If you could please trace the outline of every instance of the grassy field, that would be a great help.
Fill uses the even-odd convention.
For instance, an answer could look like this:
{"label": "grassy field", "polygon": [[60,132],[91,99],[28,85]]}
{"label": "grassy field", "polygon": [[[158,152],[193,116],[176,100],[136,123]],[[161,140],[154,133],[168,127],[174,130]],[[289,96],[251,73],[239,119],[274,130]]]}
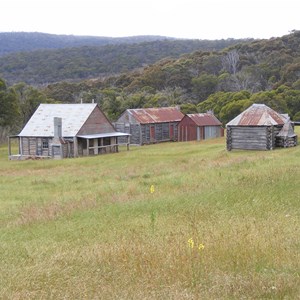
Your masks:
{"label": "grassy field", "polygon": [[7,160],[7,147],[0,147],[0,299],[300,299],[300,147],[270,151],[225,151],[225,142],[222,138],[205,142],[171,143],[131,148],[129,152],[123,150],[119,153],[87,158],[16,162]]}

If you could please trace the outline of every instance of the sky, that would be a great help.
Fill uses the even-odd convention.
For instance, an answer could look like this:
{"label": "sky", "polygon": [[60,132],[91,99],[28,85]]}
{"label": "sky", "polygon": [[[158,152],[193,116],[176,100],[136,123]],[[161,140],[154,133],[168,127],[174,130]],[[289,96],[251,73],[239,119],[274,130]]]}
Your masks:
{"label": "sky", "polygon": [[267,38],[283,36],[294,30],[300,30],[300,0],[295,0],[2,0],[0,15],[0,32],[40,32],[56,34],[120,37],[142,35],[156,35],[180,38],[203,39],[252,38]]}

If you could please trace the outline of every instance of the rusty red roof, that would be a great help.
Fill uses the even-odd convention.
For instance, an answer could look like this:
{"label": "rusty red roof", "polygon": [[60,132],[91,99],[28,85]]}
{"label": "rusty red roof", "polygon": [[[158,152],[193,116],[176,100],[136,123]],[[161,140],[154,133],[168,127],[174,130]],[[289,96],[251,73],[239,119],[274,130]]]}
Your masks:
{"label": "rusty red roof", "polygon": [[161,108],[153,108],[131,109],[127,109],[128,113],[132,115],[137,121],[138,122],[142,124],[154,123],[173,122],[180,122],[184,115],[180,111],[178,108],[174,107],[163,107]]}
{"label": "rusty red roof", "polygon": [[222,123],[211,113],[200,113],[196,114],[187,114],[188,117],[192,119],[197,126],[220,126]]}
{"label": "rusty red roof", "polygon": [[251,106],[239,115],[233,119],[233,120],[226,124],[226,126],[265,126],[278,125],[282,125],[287,121],[286,117],[278,113],[269,107],[263,104],[254,104]]}

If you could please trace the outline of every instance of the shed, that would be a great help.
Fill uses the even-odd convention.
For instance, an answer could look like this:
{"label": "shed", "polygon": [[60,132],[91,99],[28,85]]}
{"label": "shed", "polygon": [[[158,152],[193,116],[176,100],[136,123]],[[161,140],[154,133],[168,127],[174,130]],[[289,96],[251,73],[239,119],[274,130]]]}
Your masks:
{"label": "shed", "polygon": [[223,136],[223,132],[222,123],[211,113],[200,113],[196,114],[186,114],[183,118],[178,125],[178,141],[191,141],[196,140],[198,141]]}
{"label": "shed", "polygon": [[176,141],[178,136],[178,124],[184,116],[177,107],[164,107],[162,108],[149,108],[131,109],[127,109],[114,124],[117,131],[124,132],[131,135],[130,140],[131,144],[139,145],[170,141]]}
{"label": "shed", "polygon": [[[129,134],[119,132],[118,133],[97,104],[92,103],[90,104],[40,104],[35,112],[22,130],[17,136],[9,137],[9,159],[15,159],[38,158],[60,158],[84,156],[113,152],[118,152],[119,143],[117,138],[124,137],[127,139],[127,150],[129,143]],[[19,143],[19,155],[11,155],[11,138],[17,138]]]}
{"label": "shed", "polygon": [[292,123],[288,120],[284,125],[281,130],[276,137],[276,146],[279,147],[284,147],[284,148],[296,146],[297,144],[297,136],[294,131],[294,129]]}
{"label": "shed", "polygon": [[269,107],[263,104],[254,104],[251,106],[228,123],[226,125],[227,136],[226,140],[227,144],[227,150],[238,149],[271,150],[275,148],[276,144],[276,137],[282,129],[285,123],[289,121],[286,115],[283,115],[278,113]]}

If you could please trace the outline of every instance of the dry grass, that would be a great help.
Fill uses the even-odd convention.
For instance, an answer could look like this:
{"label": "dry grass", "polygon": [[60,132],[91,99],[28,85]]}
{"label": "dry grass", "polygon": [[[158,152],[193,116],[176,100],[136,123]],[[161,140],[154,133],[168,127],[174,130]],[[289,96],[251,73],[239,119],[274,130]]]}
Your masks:
{"label": "dry grass", "polygon": [[[300,299],[300,232],[299,203],[300,147],[269,152],[239,151],[228,152],[224,150],[224,139],[201,143],[171,143],[133,148],[129,152],[123,151],[118,154],[60,161],[40,161],[6,162],[3,147],[0,151],[0,181],[1,187],[0,202],[1,246],[0,298],[7,299]],[[149,192],[152,184],[155,189],[154,193]],[[193,248],[187,241],[193,238]]]}

